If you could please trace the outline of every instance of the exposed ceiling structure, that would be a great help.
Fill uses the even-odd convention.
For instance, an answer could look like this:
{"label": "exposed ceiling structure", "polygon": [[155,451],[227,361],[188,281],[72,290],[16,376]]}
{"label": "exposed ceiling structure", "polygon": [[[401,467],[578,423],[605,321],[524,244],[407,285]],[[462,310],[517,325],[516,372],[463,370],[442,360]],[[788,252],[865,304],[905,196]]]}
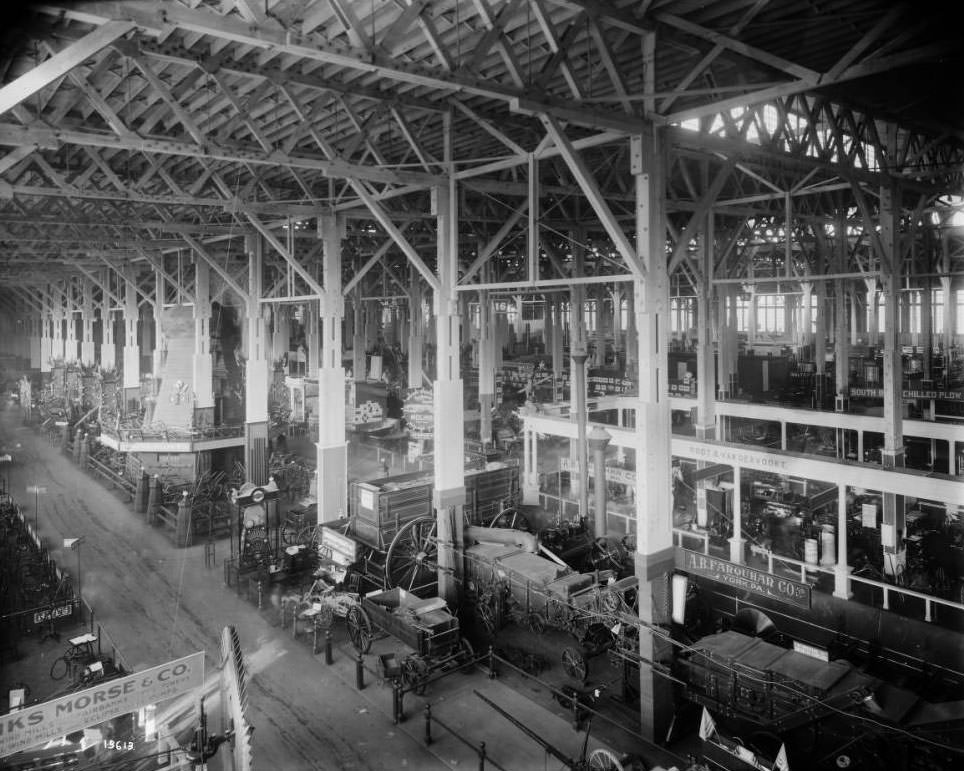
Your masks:
{"label": "exposed ceiling structure", "polygon": [[690,294],[710,280],[696,253],[709,241],[714,280],[797,279],[834,272],[825,239],[846,228],[851,272],[873,275],[882,257],[874,239],[881,189],[894,191],[905,248],[891,269],[898,275],[964,275],[964,238],[949,222],[964,190],[964,52],[958,28],[934,5],[872,0],[608,0],[204,0],[69,2],[51,0],[6,22],[0,64],[0,306],[38,311],[52,281],[89,282],[98,301],[111,305],[126,274],[151,294],[156,272],[169,277],[169,291],[190,290],[190,261],[208,260],[221,301],[232,304],[246,287],[245,236],[259,233],[268,243],[266,297],[310,297],[321,274],[317,219],[323,212],[347,215],[344,285],[370,298],[409,293],[413,266],[434,271],[437,229],[432,197],[457,179],[461,284],[544,290],[578,276],[631,276],[636,204],[631,137],[657,133],[665,160],[666,255],[678,290]]}

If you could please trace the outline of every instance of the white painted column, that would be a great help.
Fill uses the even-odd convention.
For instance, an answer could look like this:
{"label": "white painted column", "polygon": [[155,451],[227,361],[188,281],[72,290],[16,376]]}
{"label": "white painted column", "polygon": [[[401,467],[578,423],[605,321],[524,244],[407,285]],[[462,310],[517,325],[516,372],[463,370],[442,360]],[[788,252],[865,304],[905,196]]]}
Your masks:
{"label": "white painted column", "polygon": [[319,437],[317,445],[317,494],[319,522],[340,520],[347,517],[348,482],[347,465],[345,374],[342,364],[342,324],[344,309],[341,280],[341,254],[344,235],[344,220],[331,213],[326,213],[318,217],[318,235],[323,241],[323,280],[324,294],[321,306],[322,357],[318,375],[319,381]]}
{"label": "white painted column", "polygon": [[848,518],[847,499],[847,484],[838,484],[837,552],[836,564],[834,568],[834,596],[843,599],[848,599],[852,596],[850,574],[852,569],[848,564],[848,548],[847,525]]}
{"label": "white painted column", "polygon": [[437,519],[439,567],[439,593],[453,608],[458,606],[460,590],[463,512],[465,501],[464,462],[464,418],[463,385],[460,369],[460,318],[455,288],[458,276],[458,210],[456,181],[450,178],[447,186],[440,186],[433,191],[437,199],[437,258],[439,287],[434,296],[434,304],[437,353],[434,389],[434,485],[433,502]]}
{"label": "white painted column", "polygon": [[495,406],[496,381],[495,372],[495,347],[496,343],[492,309],[488,291],[480,290],[479,297],[478,368],[478,381],[480,408],[480,441],[484,444],[489,444],[493,441],[492,430],[492,412]]}
{"label": "white painted column", "polygon": [[[901,468],[905,466],[905,457],[903,433],[902,360],[898,324],[899,298],[898,284],[903,273],[899,231],[900,203],[900,191],[896,184],[888,182],[880,187],[880,217],[879,228],[880,242],[890,265],[890,270],[882,270],[880,277],[885,297],[883,339],[883,398],[884,402],[882,464],[884,468]],[[885,568],[897,565],[903,548],[901,544],[905,527],[904,496],[885,491],[882,495],[882,545]],[[888,544],[885,537],[889,531],[893,536],[892,543]],[[896,140],[891,134],[888,139]]]}
{"label": "white painted column", "polygon": [[195,420],[201,421],[200,425],[213,425],[214,416],[213,371],[213,362],[210,346],[211,329],[210,270],[208,263],[200,257],[195,256],[195,284],[194,289],[195,301],[193,313],[194,317],[194,351],[192,359],[192,384],[195,410],[208,410],[209,416],[204,413],[196,414]]}
{"label": "white painted column", "polygon": [[352,299],[353,334],[352,339],[352,362],[353,378],[356,383],[365,381],[367,374],[366,368],[367,364],[365,326],[365,311],[361,296],[361,288],[355,287]]}
{"label": "white painted column", "polygon": [[[638,601],[639,619],[644,624],[667,625],[670,599],[667,595],[668,576],[675,569],[672,539],[671,460],[670,440],[671,434],[668,384],[669,292],[665,251],[664,178],[664,155],[658,129],[648,126],[646,132],[630,138],[631,169],[635,180],[637,253],[646,270],[646,279],[633,281],[635,322],[638,338],[637,354],[639,393],[634,446],[636,462],[635,496],[637,508],[635,569],[639,582]],[[673,713],[673,684],[656,671],[656,666],[641,666],[639,671],[641,735],[651,741],[664,741]],[[668,664],[672,659],[672,647],[658,634],[640,634],[639,650],[642,660],[656,664]]]}
{"label": "white painted column", "polygon": [[81,363],[85,365],[92,365],[96,364],[95,349],[95,343],[93,338],[94,312],[92,285],[89,279],[85,278],[81,282],[82,298],[80,308],[81,331],[80,358]]}
{"label": "white painted column", "polygon": [[268,400],[270,377],[268,326],[260,301],[263,292],[262,275],[263,244],[260,235],[248,235],[245,240],[245,248],[248,258],[248,300],[245,319],[246,331],[245,339],[247,360],[245,366],[245,457],[247,481],[260,485],[267,483]]}
{"label": "white painted column", "polygon": [[155,270],[155,299],[153,311],[154,329],[154,348],[152,354],[152,373],[155,379],[159,378],[163,370],[162,364],[166,345],[162,321],[166,294],[166,280],[161,272]]}
{"label": "white painted column", "polygon": [[65,286],[64,299],[64,320],[65,320],[63,341],[65,362],[73,362],[79,360],[79,342],[77,336],[77,323],[78,317],[75,312],[79,309],[75,302],[73,280],[68,278]]}
{"label": "white painted column", "polygon": [[411,270],[409,297],[409,313],[410,317],[408,343],[408,360],[407,381],[410,388],[420,388],[423,384],[423,373],[425,326],[423,312],[423,295],[419,277],[416,270]]}
{"label": "white painted column", "polygon": [[304,370],[307,377],[317,380],[320,366],[321,350],[320,331],[319,327],[320,321],[320,312],[317,301],[310,301],[306,304],[305,317],[305,343],[307,359]]}
{"label": "white painted column", "polygon": [[51,311],[51,360],[65,360],[65,351],[64,335],[66,310],[64,294],[62,286],[51,284],[50,288],[53,304]]}
{"label": "white painted column", "polygon": [[40,369],[42,358],[42,339],[44,327],[44,318],[43,314],[37,315],[29,315],[30,333],[28,354],[29,360],[29,365],[31,369]]}
{"label": "white painted column", "polygon": [[105,296],[100,308],[101,328],[100,366],[102,370],[112,370],[116,368],[116,351],[114,331],[114,324],[115,320],[113,312],[110,307],[110,300]]}
{"label": "white painted column", "polygon": [[43,311],[40,317],[40,372],[45,373],[51,371],[51,360],[53,357],[53,346],[52,342],[53,328],[53,308],[45,299],[43,302]]}
{"label": "white painted column", "polygon": [[123,388],[125,392],[125,403],[130,399],[136,397],[140,387],[140,351],[138,333],[139,308],[137,300],[136,279],[132,267],[128,265],[123,268],[124,288],[123,322],[124,330],[123,367]]}

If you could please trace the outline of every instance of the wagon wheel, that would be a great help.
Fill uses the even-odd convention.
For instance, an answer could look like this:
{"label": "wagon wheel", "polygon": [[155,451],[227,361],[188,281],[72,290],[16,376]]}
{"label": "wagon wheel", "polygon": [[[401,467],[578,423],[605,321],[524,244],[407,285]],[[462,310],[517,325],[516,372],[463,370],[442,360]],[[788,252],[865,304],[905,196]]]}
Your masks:
{"label": "wagon wheel", "polygon": [[591,771],[624,771],[624,767],[614,753],[608,749],[604,748],[599,748],[592,751],[588,758],[587,768]]}
{"label": "wagon wheel", "polygon": [[588,672],[588,664],[584,654],[580,651],[570,647],[565,647],[562,652],[562,662],[564,670],[568,676],[581,682],[585,682]]}
{"label": "wagon wheel", "polygon": [[357,651],[363,654],[367,653],[370,649],[373,637],[372,626],[369,618],[364,609],[359,606],[355,606],[350,609],[346,618],[347,627],[349,638]]}
{"label": "wagon wheel", "polygon": [[430,515],[413,520],[402,527],[391,542],[386,555],[385,566],[386,577],[389,588],[399,587],[416,594],[430,596],[437,594],[438,574],[438,552],[437,523],[434,516]]}

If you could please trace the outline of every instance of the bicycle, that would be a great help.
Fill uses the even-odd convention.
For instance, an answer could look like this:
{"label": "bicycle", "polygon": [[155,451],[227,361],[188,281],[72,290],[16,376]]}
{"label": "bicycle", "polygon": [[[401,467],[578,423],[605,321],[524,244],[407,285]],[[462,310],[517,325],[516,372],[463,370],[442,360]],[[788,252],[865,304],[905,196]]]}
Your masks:
{"label": "bicycle", "polygon": [[54,680],[61,680],[78,666],[83,666],[97,658],[92,644],[98,640],[97,636],[89,633],[76,637],[70,638],[68,647],[61,656],[54,661],[50,670],[50,677]]}

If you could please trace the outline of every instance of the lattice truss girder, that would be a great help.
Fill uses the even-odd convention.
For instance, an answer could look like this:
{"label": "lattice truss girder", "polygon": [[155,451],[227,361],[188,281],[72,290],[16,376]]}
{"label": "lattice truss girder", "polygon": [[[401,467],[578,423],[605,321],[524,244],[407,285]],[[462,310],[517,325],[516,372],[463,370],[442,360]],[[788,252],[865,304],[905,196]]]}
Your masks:
{"label": "lattice truss girder", "polygon": [[[908,211],[932,207],[936,193],[961,177],[962,145],[954,129],[906,121],[898,130],[845,103],[809,93],[814,87],[839,84],[909,62],[930,60],[947,47],[893,11],[882,16],[857,3],[840,30],[825,31],[826,43],[797,58],[780,46],[810,21],[786,3],[592,3],[575,0],[520,0],[245,2],[76,4],[38,22],[34,62],[13,58],[12,76],[56,59],[112,24],[105,8],[133,22],[58,76],[0,116],[0,142],[13,148],[0,163],[0,235],[15,253],[50,259],[134,260],[144,273],[144,252],[166,261],[199,244],[223,270],[211,278],[221,292],[228,283],[244,289],[242,236],[266,228],[282,249],[266,249],[269,293],[309,294],[321,271],[313,218],[323,206],[349,215],[347,273],[385,249],[358,287],[377,292],[379,283],[409,284],[409,265],[385,229],[389,219],[421,258],[432,265],[434,224],[428,190],[453,170],[477,174],[460,182],[460,250],[467,269],[487,253],[487,280],[518,281],[535,243],[538,278],[571,277],[574,252],[586,252],[588,273],[623,273],[627,270],[571,168],[553,150],[545,116],[576,144],[605,129],[624,136],[636,131],[643,113],[660,122],[683,121],[682,127],[668,128],[667,254],[671,267],[698,281],[702,269],[689,254],[706,210],[714,210],[719,270],[726,271],[747,219],[778,222],[792,191],[792,272],[814,270],[817,237],[806,235],[840,209],[869,228],[882,175],[905,180]],[[634,200],[625,140],[580,151],[615,220],[632,239]],[[530,153],[538,154],[537,213],[530,216]],[[648,83],[647,45],[658,65]],[[288,239],[294,221],[308,228]],[[867,269],[877,261],[868,243]]]}

